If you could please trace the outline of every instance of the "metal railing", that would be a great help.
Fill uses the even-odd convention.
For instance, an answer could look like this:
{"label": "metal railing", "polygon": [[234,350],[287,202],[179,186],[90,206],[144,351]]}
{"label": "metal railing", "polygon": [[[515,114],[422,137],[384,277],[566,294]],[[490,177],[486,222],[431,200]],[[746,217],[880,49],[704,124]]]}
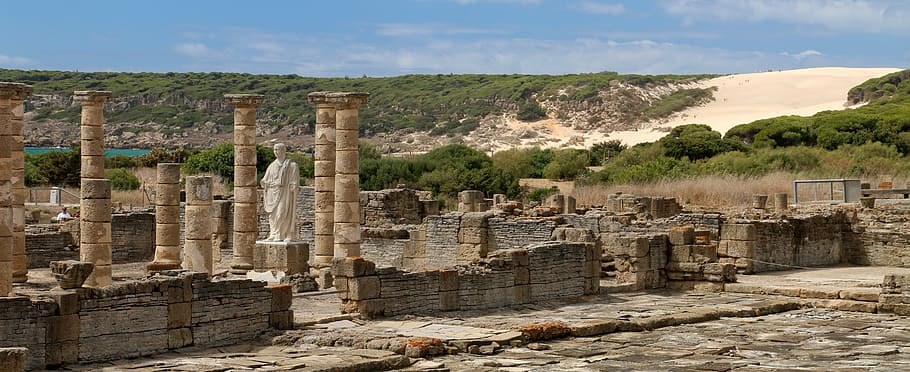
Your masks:
{"label": "metal railing", "polygon": [[[60,187],[32,187],[27,188],[29,197],[27,203],[35,205],[54,205],[58,206],[65,205],[79,205],[80,201],[80,196]],[[43,191],[48,191],[48,196],[46,199],[42,198]],[[64,197],[73,201],[72,203],[64,203]],[[48,200],[46,203],[39,200]]]}
{"label": "metal railing", "polygon": [[[861,196],[861,181],[857,179],[820,179],[818,180],[797,180],[793,181],[794,203],[858,203]],[[800,193],[800,186],[808,186],[811,193],[811,199],[804,193]]]}

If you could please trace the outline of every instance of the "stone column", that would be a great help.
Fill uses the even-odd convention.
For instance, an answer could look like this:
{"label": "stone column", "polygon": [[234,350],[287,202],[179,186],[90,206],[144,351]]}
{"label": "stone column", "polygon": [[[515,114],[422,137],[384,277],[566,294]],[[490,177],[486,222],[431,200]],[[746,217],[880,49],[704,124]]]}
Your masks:
{"label": "stone column", "polygon": [[75,91],[74,100],[82,103],[81,122],[81,178],[104,178],[104,126],[103,103],[112,96],[110,91]]}
{"label": "stone column", "polygon": [[359,137],[358,131],[359,127],[358,107],[367,102],[368,93],[332,93],[327,96],[336,102],[336,166],[334,204],[334,257],[359,257],[361,240],[360,229],[359,177],[358,145]]}
{"label": "stone column", "polygon": [[314,266],[318,268],[330,266],[333,258],[334,246],[334,203],[336,140],[336,112],[335,105],[327,99],[327,92],[315,92],[308,95],[308,100],[316,105],[315,142],[314,164],[315,190]]}
{"label": "stone column", "polygon": [[80,260],[94,264],[94,270],[83,285],[89,287],[102,287],[111,284],[112,280],[111,261],[112,261],[111,242],[111,181],[106,179],[90,178],[82,178],[81,184],[80,231]]}
{"label": "stone column", "polygon": [[231,265],[231,272],[235,274],[244,274],[248,271],[253,269],[253,252],[258,234],[258,196],[256,162],[256,106],[262,102],[263,96],[252,94],[229,94],[224,96],[227,102],[235,107],[234,114],[234,200],[233,231],[233,257]]}
{"label": "stone column", "polygon": [[110,91],[75,91],[73,99],[82,104],[81,121],[81,194],[80,221],[80,256],[82,261],[93,262],[94,269],[84,285],[88,287],[101,287],[109,285],[112,281],[111,262],[111,181],[104,179],[104,128],[103,103],[112,96]]}
{"label": "stone column", "polygon": [[147,271],[151,273],[181,268],[180,231],[180,163],[158,163],[157,168],[156,193],[155,222],[156,245],[154,262],[147,264]]}
{"label": "stone column", "polygon": [[231,215],[231,201],[227,200],[213,200],[212,205],[212,242],[213,262],[220,263],[223,261],[222,250],[228,248],[230,243]]}
{"label": "stone column", "polygon": [[14,83],[0,83],[0,297],[4,297],[12,293],[13,273],[13,232],[12,189],[12,153],[11,149],[13,142],[11,129],[12,115],[12,98],[17,96],[25,85]]}
{"label": "stone column", "polygon": [[32,87],[23,84],[17,94],[12,96],[10,100],[11,118],[10,126],[11,150],[11,196],[12,218],[12,247],[13,283],[23,283],[27,281],[27,259],[25,249],[25,202],[26,198],[24,160],[24,140],[23,136],[24,128],[24,99],[32,93]]}
{"label": "stone column", "polygon": [[207,272],[210,276],[213,272],[212,231],[212,219],[211,215],[212,203],[212,176],[187,176],[185,190],[186,194],[184,256],[185,254],[184,268],[190,270],[198,272]]}

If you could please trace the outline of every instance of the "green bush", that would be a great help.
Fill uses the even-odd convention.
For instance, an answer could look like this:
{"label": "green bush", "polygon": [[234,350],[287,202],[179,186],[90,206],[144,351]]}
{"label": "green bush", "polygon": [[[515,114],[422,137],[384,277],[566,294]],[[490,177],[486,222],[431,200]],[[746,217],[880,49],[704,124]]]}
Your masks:
{"label": "green bush", "polygon": [[618,155],[628,147],[618,140],[611,140],[609,141],[596,143],[590,148],[591,157],[590,165],[595,166],[603,165],[610,159]]}
{"label": "green bush", "polygon": [[546,198],[559,192],[559,190],[555,185],[549,188],[545,188],[535,189],[528,194],[528,200],[540,202],[546,199]]}
{"label": "green bush", "polygon": [[54,186],[74,186],[78,187],[80,184],[81,164],[79,147],[75,147],[70,151],[57,151],[47,152],[35,155],[27,155],[25,158],[26,182],[27,186],[49,185]]}
{"label": "green bush", "polygon": [[494,166],[504,171],[517,178],[526,178],[530,176],[533,170],[533,166],[531,162],[531,156],[529,150],[519,149],[510,149],[508,150],[500,151],[493,154],[492,159]]}
{"label": "green bush", "polygon": [[555,152],[553,159],[544,169],[544,176],[549,179],[560,179],[558,180],[572,179],[584,173],[590,161],[588,152],[585,150],[566,149]]}
{"label": "green bush", "polygon": [[130,171],[120,168],[113,169],[105,169],[105,178],[111,180],[111,187],[115,190],[135,190],[139,188],[140,182],[138,178]]}
{"label": "green bush", "polygon": [[[182,171],[187,174],[209,173],[220,176],[227,180],[233,180],[234,172],[234,147],[232,143],[222,143],[210,149],[201,151],[189,156],[186,161],[182,166]],[[256,149],[257,163],[256,161],[257,175],[257,180],[264,173],[268,166],[276,158],[272,150],[273,149],[257,144]]]}
{"label": "green bush", "polygon": [[105,168],[113,169],[116,168],[136,168],[137,164],[134,158],[127,156],[118,154],[104,159],[104,163]]}
{"label": "green bush", "polygon": [[735,141],[722,138],[719,132],[713,131],[709,126],[702,124],[688,124],[673,128],[671,132],[658,141],[665,150],[666,155],[678,159],[687,158],[694,161],[695,160],[709,158],[717,154],[730,151],[745,151],[747,148],[743,145]]}
{"label": "green bush", "polygon": [[547,117],[546,110],[542,107],[535,101],[527,101],[519,106],[519,109],[517,113],[517,119],[524,121],[536,121]]}

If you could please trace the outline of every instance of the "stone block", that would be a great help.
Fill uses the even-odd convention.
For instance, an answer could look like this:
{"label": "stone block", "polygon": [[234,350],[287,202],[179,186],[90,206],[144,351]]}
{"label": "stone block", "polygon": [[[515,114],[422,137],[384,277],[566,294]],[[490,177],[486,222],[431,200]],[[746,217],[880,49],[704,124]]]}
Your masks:
{"label": "stone block", "polygon": [[477,228],[465,227],[463,226],[459,231],[459,243],[476,244],[482,244],[487,242],[487,228]]}
{"label": "stone block", "polygon": [[269,313],[269,323],[270,327],[280,330],[289,330],[294,328],[293,315],[293,310],[286,310],[282,311],[273,312]]}
{"label": "stone block", "polygon": [[50,266],[51,270],[61,289],[69,289],[80,288],[96,266],[91,262],[86,262],[80,261],[68,260],[66,261],[51,261]]}
{"label": "stone block", "polygon": [[271,293],[271,312],[275,312],[288,310],[292,304],[293,296],[292,286],[288,285],[279,284],[281,285],[270,285],[268,288]]}
{"label": "stone block", "polygon": [[169,303],[168,305],[167,328],[172,329],[190,327],[192,318],[192,302],[178,302],[176,303]]}
{"label": "stone block", "polygon": [[512,288],[513,296],[513,304],[523,304],[530,303],[531,299],[531,285],[517,285]]}
{"label": "stone block", "polygon": [[694,244],[710,244],[711,240],[711,230],[698,230],[697,228],[694,232]]}
{"label": "stone block", "polygon": [[742,258],[754,258],[756,254],[755,243],[754,241],[750,241],[722,240],[719,244],[724,247],[720,249],[729,257]]}
{"label": "stone block", "polygon": [[352,278],[348,280],[348,286],[349,298],[352,300],[364,300],[378,298],[380,294],[380,281],[378,276],[372,275],[374,276],[363,276]]}
{"label": "stone block", "polygon": [[180,202],[180,192],[181,186],[179,183],[167,184],[162,184],[160,183],[156,185],[156,205],[161,206],[179,206]]}
{"label": "stone block", "polygon": [[47,343],[57,343],[67,341],[78,341],[80,334],[80,320],[78,314],[71,314],[69,315],[64,315],[48,317],[48,323],[46,331]]}
{"label": "stone block", "polygon": [[722,224],[720,230],[720,239],[725,240],[733,240],[748,241],[755,240],[757,236],[757,227],[753,224]]}
{"label": "stone block", "polygon": [[459,278],[457,270],[451,269],[440,269],[439,272],[439,292],[452,291],[457,291],[459,288]]}
{"label": "stone block", "polygon": [[105,222],[109,223],[111,220],[112,206],[111,199],[83,199],[80,204],[81,204],[80,212],[82,221],[99,222]]}
{"label": "stone block", "polygon": [[175,329],[168,329],[168,348],[173,349],[185,347],[193,344],[193,339],[192,332],[191,328],[179,328]]}
{"label": "stone block", "polygon": [[668,236],[670,243],[675,246],[678,245],[689,245],[694,244],[695,231],[692,226],[676,226],[669,231]]}
{"label": "stone block", "polygon": [[342,305],[342,311],[347,313],[356,312],[360,313],[362,317],[373,318],[384,315],[385,311],[385,301],[382,299],[370,299],[368,300],[362,300],[358,301],[352,300],[344,301]]}
{"label": "stone block", "polygon": [[691,262],[672,262],[667,264],[666,271],[672,271],[688,273],[703,273],[703,266],[701,263]]}
{"label": "stone block", "polygon": [[75,291],[63,291],[57,290],[50,293],[51,297],[57,305],[57,315],[66,315],[77,314],[80,310],[79,294]]}
{"label": "stone block", "polygon": [[28,353],[28,349],[23,347],[15,347],[11,348],[0,348],[0,366],[2,366],[2,371],[16,372],[25,371]]}
{"label": "stone block", "polygon": [[688,262],[690,259],[691,250],[690,245],[675,245],[670,248],[670,252],[669,259],[672,262]]}
{"label": "stone block", "polygon": [[459,303],[458,291],[439,291],[439,306],[441,311],[449,311],[458,310],[458,301]]}
{"label": "stone block", "polygon": [[106,179],[86,178],[81,178],[81,198],[86,199],[111,199],[111,181]]}
{"label": "stone block", "polygon": [[332,274],[337,277],[356,277],[368,275],[375,275],[375,264],[360,257],[337,257],[333,259],[332,266]]}
{"label": "stone block", "polygon": [[703,263],[713,262],[717,262],[718,258],[717,249],[715,245],[691,245],[691,251],[690,256],[692,261]]}
{"label": "stone block", "polygon": [[530,272],[528,268],[524,267],[519,267],[514,269],[515,276],[514,277],[514,285],[526,285],[530,284]]}
{"label": "stone block", "polygon": [[45,350],[45,363],[47,367],[58,367],[67,364],[73,364],[78,362],[79,341],[63,341],[65,342],[53,343],[47,343]]}

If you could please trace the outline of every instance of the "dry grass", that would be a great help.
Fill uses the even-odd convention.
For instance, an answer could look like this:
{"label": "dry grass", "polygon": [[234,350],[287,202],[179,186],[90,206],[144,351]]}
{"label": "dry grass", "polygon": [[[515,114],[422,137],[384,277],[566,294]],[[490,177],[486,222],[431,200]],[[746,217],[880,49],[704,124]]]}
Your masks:
{"label": "dry grass", "polygon": [[792,181],[798,178],[792,174],[779,172],[756,178],[747,178],[731,176],[712,176],[675,180],[663,181],[647,184],[637,184],[602,186],[603,185],[577,186],[572,193],[576,199],[579,206],[605,205],[608,195],[618,192],[632,195],[674,197],[681,203],[687,206],[693,205],[711,209],[719,209],[751,205],[751,196],[757,194],[771,195],[775,193],[792,193]]}

